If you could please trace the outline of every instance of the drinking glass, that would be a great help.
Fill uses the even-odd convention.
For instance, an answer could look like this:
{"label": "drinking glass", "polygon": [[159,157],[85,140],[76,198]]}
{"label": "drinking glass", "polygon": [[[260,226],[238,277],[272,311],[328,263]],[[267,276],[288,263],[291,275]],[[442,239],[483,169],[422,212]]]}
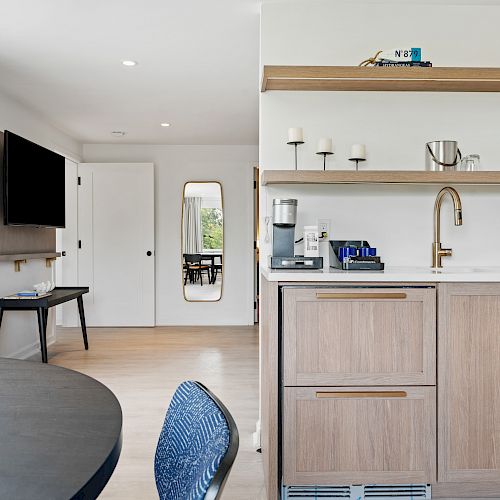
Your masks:
{"label": "drinking glass", "polygon": [[463,158],[460,163],[459,168],[460,171],[465,171],[467,172],[476,171],[480,169],[480,155],[476,154],[472,154]]}

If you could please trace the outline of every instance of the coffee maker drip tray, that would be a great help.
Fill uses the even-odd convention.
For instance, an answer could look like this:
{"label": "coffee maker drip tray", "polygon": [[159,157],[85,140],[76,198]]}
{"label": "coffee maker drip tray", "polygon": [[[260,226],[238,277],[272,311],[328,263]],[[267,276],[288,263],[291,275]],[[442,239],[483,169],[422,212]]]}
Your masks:
{"label": "coffee maker drip tray", "polygon": [[279,257],[269,256],[269,267],[272,269],[298,269],[302,270],[307,269],[313,269],[315,270],[323,268],[323,257],[306,257],[302,256],[288,257]]}

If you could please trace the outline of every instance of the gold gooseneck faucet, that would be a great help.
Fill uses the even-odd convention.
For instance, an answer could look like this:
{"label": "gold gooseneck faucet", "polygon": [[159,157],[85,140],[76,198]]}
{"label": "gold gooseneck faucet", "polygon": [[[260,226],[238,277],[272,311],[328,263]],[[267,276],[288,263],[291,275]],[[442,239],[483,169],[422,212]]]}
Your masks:
{"label": "gold gooseneck faucet", "polygon": [[454,221],[456,226],[462,226],[462,206],[460,197],[457,191],[453,188],[449,187],[445,187],[437,195],[434,208],[434,240],[432,248],[432,268],[441,268],[442,264],[441,261],[443,257],[452,255],[452,248],[448,249],[442,248],[440,237],[440,218],[442,201],[447,192],[452,198],[454,206]]}

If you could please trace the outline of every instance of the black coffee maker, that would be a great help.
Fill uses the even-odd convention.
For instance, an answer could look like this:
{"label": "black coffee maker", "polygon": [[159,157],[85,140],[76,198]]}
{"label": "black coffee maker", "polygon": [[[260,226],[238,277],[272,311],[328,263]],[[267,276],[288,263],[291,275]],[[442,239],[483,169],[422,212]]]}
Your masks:
{"label": "black coffee maker", "polygon": [[269,259],[269,267],[272,269],[321,269],[323,266],[323,257],[313,257],[295,256],[294,248],[295,242],[295,230],[297,214],[297,199],[273,199],[273,211],[272,254]]}

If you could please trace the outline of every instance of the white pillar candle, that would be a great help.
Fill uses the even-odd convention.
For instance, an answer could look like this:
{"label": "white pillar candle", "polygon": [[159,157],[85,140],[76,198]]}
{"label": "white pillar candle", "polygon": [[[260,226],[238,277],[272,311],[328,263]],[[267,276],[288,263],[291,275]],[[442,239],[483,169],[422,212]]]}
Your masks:
{"label": "white pillar candle", "polygon": [[322,138],[318,140],[317,153],[332,153],[333,151],[332,139],[330,138]]}
{"label": "white pillar candle", "polygon": [[303,137],[303,129],[300,127],[297,127],[293,128],[289,128],[288,131],[288,142],[291,143],[300,142],[304,142]]}
{"label": "white pillar candle", "polygon": [[353,144],[351,148],[351,155],[350,157],[354,159],[366,159],[366,146],[363,144]]}

